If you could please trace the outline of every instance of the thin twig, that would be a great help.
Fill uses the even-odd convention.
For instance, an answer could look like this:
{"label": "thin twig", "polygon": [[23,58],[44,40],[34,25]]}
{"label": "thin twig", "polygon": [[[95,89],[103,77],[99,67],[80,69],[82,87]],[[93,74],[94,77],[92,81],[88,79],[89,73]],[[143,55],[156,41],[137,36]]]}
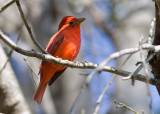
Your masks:
{"label": "thin twig", "polygon": [[[139,51],[139,47],[135,48],[131,48],[122,50],[118,52],[116,52],[112,54],[102,62],[98,65],[98,67],[93,70],[87,78],[86,83],[88,85],[92,79],[94,74],[97,72],[102,70],[102,69],[110,60],[118,58],[127,54],[135,53]],[[160,47],[156,47],[148,44],[144,44],[143,46],[142,44],[142,49],[144,49],[149,50],[147,49],[152,50],[156,51],[154,52],[160,51],[156,49]]]}
{"label": "thin twig", "polygon": [[16,0],[12,0],[10,1],[0,8],[0,14],[2,12],[15,2],[16,2]]}
{"label": "thin twig", "polygon": [[[98,114],[100,108],[100,104],[103,98],[103,97],[108,89],[108,88],[111,84],[114,79],[115,79],[116,75],[117,74],[114,74],[111,79],[106,86],[103,91],[100,95],[97,101],[96,107],[94,113],[92,114]],[[123,64],[120,64],[118,68],[122,68],[126,63],[132,55],[131,53],[122,63]]]}
{"label": "thin twig", "polygon": [[[135,77],[143,67],[143,64],[141,64],[137,69],[128,76],[121,79],[125,80],[132,79],[132,85],[134,85],[135,81]],[[155,55],[155,53],[154,53],[150,55],[145,61],[147,64]]]}
{"label": "thin twig", "polygon": [[20,4],[19,0],[17,0],[16,3],[20,13],[21,17],[26,28],[27,29],[30,36],[35,45],[39,48],[41,52],[46,53],[47,53],[36,40],[33,35],[31,29],[28,24],[26,20],[22,9]]}
{"label": "thin twig", "polygon": [[7,63],[8,63],[11,56],[13,52],[13,50],[10,50],[9,55],[8,53],[8,57],[5,63],[1,69],[0,70],[0,75],[2,72],[6,67]]}
{"label": "thin twig", "polygon": [[[22,56],[27,65],[30,70],[32,74],[34,74],[38,80],[38,76],[37,75],[32,68],[27,61],[27,59],[23,56]],[[32,76],[33,80],[35,84],[36,86],[37,84],[35,78],[34,79],[33,75]]]}
{"label": "thin twig", "polygon": [[[33,57],[35,57],[42,60],[52,62],[52,63],[73,68],[88,69],[92,69],[99,68],[99,66],[100,65],[89,62],[74,62],[66,60],[63,60],[60,58],[53,57],[53,56],[49,54],[45,54],[35,51],[33,51],[25,50],[17,46],[13,41],[9,39],[9,37],[5,35],[0,31],[0,39],[5,43],[11,48],[17,52],[26,56]],[[107,66],[103,66],[101,69],[101,71],[104,71],[112,73],[126,77],[127,76],[131,73],[123,70],[122,70]],[[134,53],[138,51],[139,51],[139,47],[135,48],[125,49],[124,50],[111,54],[112,56],[109,57],[115,58],[120,57],[124,55]],[[155,46],[151,45],[142,45],[142,49],[146,50],[149,49],[156,52],[159,51],[160,51],[160,45]],[[144,82],[146,82],[146,77],[144,75],[138,74],[137,74],[135,79]],[[153,85],[159,85],[160,83],[159,81],[153,78],[150,78],[149,83]],[[113,56],[114,55],[116,56]]]}
{"label": "thin twig", "polygon": [[149,74],[148,67],[147,69],[147,64],[146,64],[144,56],[142,52],[142,46],[141,48],[142,44],[143,37],[142,38],[141,37],[139,42],[140,52],[140,57],[144,67],[144,71],[147,77],[147,84],[146,82],[147,86],[147,89],[148,95],[150,98],[151,99],[149,104],[151,105],[149,105],[151,113],[153,112],[152,109],[152,98],[151,91],[149,86],[149,82],[148,82],[150,77]]}
{"label": "thin twig", "polygon": [[84,81],[82,88],[81,88],[79,93],[78,94],[78,95],[75,100],[71,108],[70,113],[71,114],[75,114],[75,110],[77,105],[80,100],[81,96],[84,91],[86,87],[85,83]]}
{"label": "thin twig", "polygon": [[[7,64],[8,63],[11,56],[14,50],[12,48],[8,54],[8,57],[4,65],[0,70],[0,75],[2,72],[5,68]],[[17,44],[20,39],[21,34],[22,30],[21,32],[22,29],[20,29],[20,31],[18,35],[17,39],[15,43]],[[22,24],[21,27],[19,28],[22,28]]]}
{"label": "thin twig", "polygon": [[103,97],[108,89],[108,88],[111,84],[114,79],[115,79],[116,75],[114,74],[111,79],[108,83],[103,91],[99,97],[97,101],[95,110],[93,114],[98,114],[98,112],[100,108],[100,104],[102,100]]}
{"label": "thin twig", "polygon": [[135,113],[136,114],[140,114],[132,108],[123,103],[118,102],[115,100],[114,99],[114,103],[117,104],[116,108],[125,108]]}
{"label": "thin twig", "polygon": [[[148,42],[146,43],[151,44],[152,44],[152,40],[154,36],[155,23],[155,19],[154,17],[152,21],[151,21],[149,33]],[[134,78],[135,75],[139,73],[139,71],[143,68],[143,64],[141,64],[138,68],[127,77],[124,77],[123,80],[133,79],[132,80],[132,85],[134,85],[135,81],[135,76]],[[147,64],[155,55],[155,53],[153,53],[149,55],[145,61]],[[133,75],[134,74],[134,77]]]}
{"label": "thin twig", "polygon": [[154,36],[155,30],[155,23],[156,19],[154,17],[153,20],[151,22],[150,27],[148,40],[148,44],[152,44],[152,40]]}

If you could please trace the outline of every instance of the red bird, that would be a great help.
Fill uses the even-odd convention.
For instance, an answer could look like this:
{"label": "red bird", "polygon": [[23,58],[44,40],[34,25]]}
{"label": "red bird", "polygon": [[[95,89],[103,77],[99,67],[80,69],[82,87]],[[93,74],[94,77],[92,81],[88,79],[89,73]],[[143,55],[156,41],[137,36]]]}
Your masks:
{"label": "red bird", "polygon": [[[80,24],[86,19],[84,18],[80,18],[78,19],[72,16],[67,16],[63,18],[59,25],[58,32],[54,35],[52,37],[47,45],[46,50],[48,53],[55,57],[61,58],[65,60],[73,61],[77,56],[78,55],[81,43]],[[41,103],[47,84],[50,85],[65,71],[67,67],[59,65],[56,65],[52,63],[44,61],[42,61],[39,68],[40,78],[40,82],[36,91],[33,98],[38,104],[42,104]]]}

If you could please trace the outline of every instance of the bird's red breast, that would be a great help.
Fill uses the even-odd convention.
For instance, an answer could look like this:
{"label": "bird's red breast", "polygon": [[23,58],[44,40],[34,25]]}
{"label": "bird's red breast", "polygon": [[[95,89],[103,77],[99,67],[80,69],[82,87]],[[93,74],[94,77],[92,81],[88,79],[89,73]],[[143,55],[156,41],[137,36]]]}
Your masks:
{"label": "bird's red breast", "polygon": [[[81,43],[80,27],[80,23],[84,21],[85,19],[86,18],[82,18],[78,19],[74,17],[70,16],[65,16],[67,17],[64,17],[59,25],[59,31],[52,37],[47,45],[46,50],[49,53],[55,57],[61,58],[65,60],[73,61],[77,56],[78,55]],[[34,96],[34,100],[36,101],[40,104],[42,100],[43,96],[44,93],[48,83],[50,86],[64,71],[66,68],[65,66],[57,65],[54,64],[49,62],[43,61],[42,61],[40,65],[40,82],[38,87]]]}

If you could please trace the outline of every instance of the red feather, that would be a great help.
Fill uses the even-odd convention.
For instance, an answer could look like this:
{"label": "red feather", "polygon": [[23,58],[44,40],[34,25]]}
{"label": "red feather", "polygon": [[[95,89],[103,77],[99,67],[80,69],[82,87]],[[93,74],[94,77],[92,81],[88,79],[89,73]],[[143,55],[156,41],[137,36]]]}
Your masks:
{"label": "red feather", "polygon": [[[81,43],[80,30],[80,23],[84,21],[86,19],[84,18],[78,19],[74,17],[70,16],[65,16],[67,17],[64,17],[59,25],[59,30],[50,40],[46,48],[46,51],[52,55],[52,56],[61,58],[65,60],[73,61],[77,56],[78,55]],[[55,65],[52,63],[44,61],[42,61],[40,65],[40,72],[39,70],[40,76],[40,82],[38,87],[34,95],[34,100],[38,103],[40,104],[42,100],[44,93],[48,83],[51,84],[63,73],[66,68],[65,66],[57,65]]]}

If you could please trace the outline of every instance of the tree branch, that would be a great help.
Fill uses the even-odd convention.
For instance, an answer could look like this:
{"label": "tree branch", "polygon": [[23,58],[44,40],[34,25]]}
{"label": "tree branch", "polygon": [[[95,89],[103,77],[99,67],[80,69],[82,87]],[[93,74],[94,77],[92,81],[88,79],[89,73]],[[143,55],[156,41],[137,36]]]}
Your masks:
{"label": "tree branch", "polygon": [[2,12],[11,5],[15,2],[16,2],[16,0],[12,0],[10,1],[4,5],[4,6],[0,8],[0,14]]}
{"label": "tree branch", "polygon": [[135,113],[136,114],[140,114],[132,108],[123,103],[120,103],[115,100],[114,99],[114,103],[117,104],[116,108],[125,108]]}
{"label": "tree branch", "polygon": [[36,40],[33,35],[31,29],[28,24],[26,20],[22,9],[19,1],[20,0],[16,0],[16,3],[19,11],[24,24],[26,28],[27,29],[30,36],[35,45],[39,48],[41,52],[46,53],[47,53]]}
{"label": "tree branch", "polygon": [[[9,39],[9,37],[5,35],[0,31],[0,39],[5,43],[11,48],[17,52],[26,56],[33,57],[35,57],[42,60],[52,62],[52,63],[61,65],[73,68],[88,69],[92,69],[99,68],[98,66],[100,65],[89,62],[81,62],[83,63],[77,62],[72,62],[67,60],[63,60],[60,58],[53,57],[53,56],[49,54],[45,54],[32,50],[33,51],[25,50],[17,46],[13,41]],[[105,66],[100,70],[112,73],[125,77],[129,75],[131,73],[123,70],[122,70],[107,66]],[[114,57],[114,58],[131,53],[134,53],[138,51],[140,49],[138,48],[130,48],[130,49],[126,49],[122,50],[119,52],[114,53],[111,55]],[[156,52],[160,50],[160,46],[146,45],[142,45],[142,49],[149,49]],[[139,74],[137,74],[135,79],[143,82],[147,82],[146,76]],[[158,81],[155,79],[150,77],[149,82],[149,83],[153,85],[156,85],[160,84],[160,81]],[[113,55],[117,55],[115,56],[113,56]],[[130,52],[128,51],[130,50]]]}
{"label": "tree branch", "polygon": [[[116,52],[112,54],[102,62],[98,66],[96,69],[91,72],[86,81],[86,84],[89,84],[92,79],[93,75],[99,71],[101,71],[103,68],[110,60],[118,58],[127,54],[129,54],[134,53],[139,51],[141,49],[138,47],[136,48],[130,48],[122,50],[118,52]],[[143,44],[142,47],[143,50],[148,50],[148,49],[152,51],[156,52],[160,51],[160,49],[159,51],[160,45],[156,46],[155,46],[148,44]],[[135,76],[137,75],[132,75]]]}

